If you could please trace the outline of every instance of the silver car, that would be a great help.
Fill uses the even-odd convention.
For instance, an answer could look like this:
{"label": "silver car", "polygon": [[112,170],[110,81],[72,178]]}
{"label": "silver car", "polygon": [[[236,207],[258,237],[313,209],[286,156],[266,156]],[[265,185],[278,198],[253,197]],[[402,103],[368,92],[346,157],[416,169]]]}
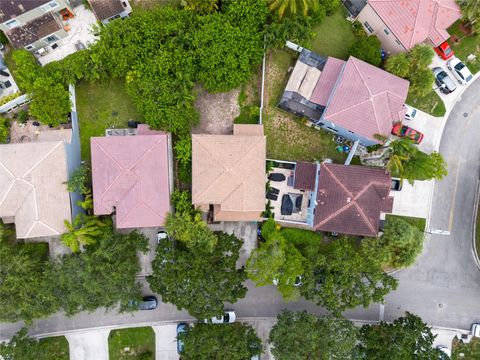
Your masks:
{"label": "silver car", "polygon": [[440,67],[435,67],[434,69],[433,67],[433,72],[435,79],[435,81],[439,89],[442,93],[447,94],[453,92],[456,88],[456,86],[453,80],[448,75],[445,70],[444,70]]}

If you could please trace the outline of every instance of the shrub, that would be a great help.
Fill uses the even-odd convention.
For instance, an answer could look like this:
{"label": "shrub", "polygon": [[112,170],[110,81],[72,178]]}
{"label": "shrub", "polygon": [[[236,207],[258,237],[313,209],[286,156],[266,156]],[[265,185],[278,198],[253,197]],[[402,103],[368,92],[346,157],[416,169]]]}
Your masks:
{"label": "shrub", "polygon": [[356,57],[375,66],[379,66],[382,60],[381,53],[381,46],[380,42],[376,36],[372,35],[367,37],[362,37],[355,41],[355,43],[350,47],[349,51],[350,55]]}
{"label": "shrub", "polygon": [[0,143],[6,143],[9,137],[9,131],[10,123],[8,119],[1,117],[0,118]]}

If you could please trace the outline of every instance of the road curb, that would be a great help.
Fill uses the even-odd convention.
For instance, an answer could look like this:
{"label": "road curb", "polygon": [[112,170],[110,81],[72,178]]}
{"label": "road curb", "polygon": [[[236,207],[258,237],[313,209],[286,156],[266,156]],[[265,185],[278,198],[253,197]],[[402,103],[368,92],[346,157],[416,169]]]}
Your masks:
{"label": "road curb", "polygon": [[478,213],[478,210],[480,198],[480,170],[478,170],[477,179],[477,188],[476,190],[474,206],[473,215],[472,248],[473,255],[476,265],[480,271],[480,260],[478,251],[480,250],[480,249],[477,249],[476,244],[476,221]]}

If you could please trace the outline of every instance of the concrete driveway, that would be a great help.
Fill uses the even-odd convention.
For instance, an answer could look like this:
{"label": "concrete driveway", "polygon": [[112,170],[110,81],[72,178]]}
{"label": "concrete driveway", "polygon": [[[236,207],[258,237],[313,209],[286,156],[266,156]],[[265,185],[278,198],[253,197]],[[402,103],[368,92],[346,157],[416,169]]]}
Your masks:
{"label": "concrete driveway", "polygon": [[413,185],[409,184],[405,179],[401,191],[391,191],[391,194],[394,198],[393,208],[392,213],[395,215],[424,218],[426,219],[429,217],[434,186],[434,180],[426,181],[415,181]]}
{"label": "concrete driveway", "polygon": [[152,326],[155,333],[156,343],[156,360],[178,360],[179,356],[177,352],[176,337],[176,328],[177,324],[168,324],[166,325]]}
{"label": "concrete driveway", "polygon": [[65,336],[69,344],[70,360],[109,360],[108,339],[110,330],[92,330],[84,332],[68,334]]}

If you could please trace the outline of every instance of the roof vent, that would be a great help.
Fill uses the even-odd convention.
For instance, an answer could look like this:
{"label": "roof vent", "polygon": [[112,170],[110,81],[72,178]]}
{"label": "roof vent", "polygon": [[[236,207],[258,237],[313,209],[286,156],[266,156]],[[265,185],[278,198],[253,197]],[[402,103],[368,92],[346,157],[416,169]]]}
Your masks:
{"label": "roof vent", "polygon": [[25,8],[24,8],[23,4],[19,4],[18,6],[21,11],[21,12],[25,12]]}
{"label": "roof vent", "polygon": [[347,197],[347,203],[350,203],[351,201],[351,197]]}

